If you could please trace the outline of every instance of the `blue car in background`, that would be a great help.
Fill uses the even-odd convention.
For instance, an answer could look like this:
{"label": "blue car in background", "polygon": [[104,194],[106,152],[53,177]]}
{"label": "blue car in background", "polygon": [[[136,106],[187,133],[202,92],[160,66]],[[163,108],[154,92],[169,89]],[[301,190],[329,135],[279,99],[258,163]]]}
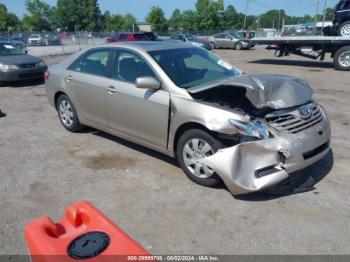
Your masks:
{"label": "blue car in background", "polygon": [[14,38],[9,38],[2,36],[0,36],[0,44],[9,44],[20,50],[26,50],[27,48],[26,44],[22,41],[20,39]]}
{"label": "blue car in background", "polygon": [[212,50],[213,48],[212,44],[208,41],[199,39],[195,35],[189,34],[178,34],[180,35],[175,35],[171,37],[170,36],[170,40],[176,41],[180,41],[191,44],[192,45],[196,47],[201,47],[208,50]]}

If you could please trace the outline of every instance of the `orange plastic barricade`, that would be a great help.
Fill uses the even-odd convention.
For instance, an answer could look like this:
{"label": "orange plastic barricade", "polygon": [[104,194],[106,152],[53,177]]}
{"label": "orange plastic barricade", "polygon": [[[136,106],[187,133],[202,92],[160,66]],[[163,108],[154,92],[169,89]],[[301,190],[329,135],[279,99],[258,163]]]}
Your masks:
{"label": "orange plastic barricade", "polygon": [[65,217],[56,224],[48,217],[42,217],[25,226],[24,232],[29,252],[33,261],[37,262],[56,261],[77,261],[82,258],[85,261],[126,261],[137,260],[138,256],[147,256],[151,257],[149,253],[124,232],[110,221],[109,219],[89,203],[85,201],[81,201],[71,205],[66,210]]}

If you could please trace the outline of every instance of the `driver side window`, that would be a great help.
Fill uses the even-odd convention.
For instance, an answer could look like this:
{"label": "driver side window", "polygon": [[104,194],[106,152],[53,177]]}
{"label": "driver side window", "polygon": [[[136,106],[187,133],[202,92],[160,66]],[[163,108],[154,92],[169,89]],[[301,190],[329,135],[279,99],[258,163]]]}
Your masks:
{"label": "driver side window", "polygon": [[138,77],[142,77],[149,76],[157,79],[156,75],[151,68],[143,58],[135,53],[130,51],[124,50],[118,50],[113,64],[112,74],[112,78],[116,80],[125,82],[134,83]]}

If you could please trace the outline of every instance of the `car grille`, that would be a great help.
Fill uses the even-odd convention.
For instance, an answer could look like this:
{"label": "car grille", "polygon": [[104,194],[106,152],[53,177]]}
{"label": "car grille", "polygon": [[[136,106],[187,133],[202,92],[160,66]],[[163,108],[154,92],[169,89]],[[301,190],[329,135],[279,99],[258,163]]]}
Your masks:
{"label": "car grille", "polygon": [[317,105],[313,105],[310,107],[311,113],[309,117],[305,118],[301,117],[300,115],[296,113],[299,109],[293,112],[287,114],[276,116],[271,116],[273,117],[267,116],[266,121],[274,128],[279,131],[284,131],[295,134],[312,127],[323,121],[323,117],[322,113]]}

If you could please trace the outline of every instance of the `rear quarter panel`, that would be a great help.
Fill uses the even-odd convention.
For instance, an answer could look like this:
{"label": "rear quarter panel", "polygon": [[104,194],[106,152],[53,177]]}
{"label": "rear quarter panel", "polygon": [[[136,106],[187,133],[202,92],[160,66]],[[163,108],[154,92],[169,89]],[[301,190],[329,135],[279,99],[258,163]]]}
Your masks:
{"label": "rear quarter panel", "polygon": [[63,70],[57,65],[53,65],[55,66],[50,66],[49,69],[50,75],[48,80],[46,80],[45,85],[46,92],[47,94],[48,100],[51,106],[56,107],[55,102],[55,95],[60,91],[65,93],[63,83],[63,77],[61,77],[63,74]]}

